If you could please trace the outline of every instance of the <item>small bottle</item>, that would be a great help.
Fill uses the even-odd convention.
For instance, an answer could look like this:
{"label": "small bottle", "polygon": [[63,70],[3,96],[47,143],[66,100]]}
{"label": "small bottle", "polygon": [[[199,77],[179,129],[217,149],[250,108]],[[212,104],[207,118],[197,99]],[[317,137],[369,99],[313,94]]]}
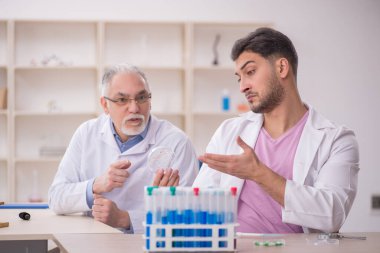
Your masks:
{"label": "small bottle", "polygon": [[223,89],[222,98],[222,110],[225,111],[229,111],[230,109],[230,97],[229,90],[227,89]]}

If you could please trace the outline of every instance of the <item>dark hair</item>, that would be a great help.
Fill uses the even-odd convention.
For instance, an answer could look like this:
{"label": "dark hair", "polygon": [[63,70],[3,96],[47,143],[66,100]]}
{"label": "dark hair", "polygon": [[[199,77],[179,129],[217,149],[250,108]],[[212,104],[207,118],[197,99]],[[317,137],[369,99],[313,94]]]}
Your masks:
{"label": "dark hair", "polygon": [[278,56],[286,58],[289,62],[293,70],[294,74],[296,78],[297,73],[298,59],[297,53],[293,44],[289,38],[285,35],[280,32],[270,28],[262,27],[264,28],[259,28],[253,32],[235,42],[231,52],[231,57],[234,62],[244,51],[249,51],[260,54],[263,57],[267,59],[269,58]]}

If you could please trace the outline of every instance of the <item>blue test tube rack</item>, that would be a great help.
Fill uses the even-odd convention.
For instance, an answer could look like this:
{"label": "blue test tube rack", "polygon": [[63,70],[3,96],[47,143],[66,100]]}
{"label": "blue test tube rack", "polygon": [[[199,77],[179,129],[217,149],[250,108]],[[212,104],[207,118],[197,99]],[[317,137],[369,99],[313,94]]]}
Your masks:
{"label": "blue test tube rack", "polygon": [[149,252],[203,252],[236,252],[236,246],[235,227],[237,226],[236,219],[236,209],[237,201],[236,194],[237,190],[235,186],[229,189],[221,188],[203,188],[181,187],[145,187],[145,196],[146,220],[144,223],[146,233],[143,237],[145,241],[144,251]]}

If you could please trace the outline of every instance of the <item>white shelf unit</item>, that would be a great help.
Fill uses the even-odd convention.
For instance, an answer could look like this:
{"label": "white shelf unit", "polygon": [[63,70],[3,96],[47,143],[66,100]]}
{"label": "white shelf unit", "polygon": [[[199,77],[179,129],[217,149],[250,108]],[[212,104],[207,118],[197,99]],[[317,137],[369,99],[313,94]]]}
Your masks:
{"label": "white shelf unit", "polygon": [[[47,192],[62,156],[40,156],[41,147],[66,147],[79,124],[102,113],[99,104],[99,86],[105,67],[125,61],[138,66],[146,73],[152,92],[152,113],[161,118],[168,119],[187,133],[194,143],[199,154],[203,153],[207,144],[218,125],[225,119],[237,115],[236,104],[245,99],[240,95],[232,63],[229,56],[233,42],[256,28],[257,24],[247,24],[176,22],[157,22],[74,21],[0,20],[0,87],[8,87],[8,108],[0,111],[0,200],[20,202],[25,202],[34,191],[38,191],[43,201],[47,201]],[[228,113],[221,110],[221,95],[224,88],[229,89],[231,96],[231,109]],[[219,55],[219,65],[212,65],[213,57],[212,47],[216,34],[220,34],[220,41],[217,47]]]}
{"label": "white shelf unit", "polygon": [[[8,136],[9,128],[9,119],[8,121],[9,114],[7,108],[0,108],[0,200],[6,199],[8,196],[8,192],[9,188],[8,183],[9,152],[8,146],[9,140]],[[7,88],[8,84],[8,69],[7,62],[8,55],[7,51],[8,45],[7,35],[8,31],[7,22],[6,20],[0,20],[0,89]]]}

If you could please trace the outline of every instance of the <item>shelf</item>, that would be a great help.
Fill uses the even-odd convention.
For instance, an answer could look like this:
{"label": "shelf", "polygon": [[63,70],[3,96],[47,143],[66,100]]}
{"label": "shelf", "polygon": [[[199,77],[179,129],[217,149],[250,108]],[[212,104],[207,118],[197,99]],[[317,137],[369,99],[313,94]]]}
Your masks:
{"label": "shelf", "polygon": [[0,21],[0,68],[7,68],[6,64],[7,62],[7,23],[3,21]]}
{"label": "shelf", "polygon": [[16,158],[15,161],[17,163],[51,163],[49,162],[59,163],[61,161],[62,157],[62,156],[58,157],[47,157],[29,158]]}
{"label": "shelf", "polygon": [[51,111],[74,112],[79,110],[84,111],[96,111],[99,102],[97,97],[98,89],[97,73],[96,69],[69,69],[65,68],[57,69],[55,68],[48,71],[41,69],[25,69],[22,71],[16,71],[14,88],[17,95],[14,99],[15,105],[14,111],[29,111],[46,112]]}
{"label": "shelf", "polygon": [[240,116],[238,115],[242,113],[236,112],[194,112],[193,114],[194,116],[205,117],[223,117],[227,118],[234,117]]}
{"label": "shelf", "polygon": [[234,68],[231,64],[231,66],[215,66],[209,65],[211,66],[195,66],[194,69],[196,71],[223,71],[234,72]]}
{"label": "shelf", "polygon": [[15,22],[15,44],[14,61],[16,66],[28,66],[32,63],[39,65],[43,62],[62,62],[69,65],[80,65],[78,66],[96,65],[96,23],[74,22],[25,22]]}
{"label": "shelf", "polygon": [[185,113],[183,112],[163,112],[151,111],[151,113],[157,117],[185,117]]}
{"label": "shelf", "polygon": [[88,117],[86,116],[96,117],[97,113],[95,112],[43,112],[21,111],[15,111],[14,115],[17,117],[33,117],[37,116],[46,117],[64,117],[71,116]]}
{"label": "shelf", "polygon": [[164,67],[177,66],[182,66],[184,62],[183,54],[184,48],[184,25],[180,23],[122,23],[105,23],[105,29],[104,44],[105,48],[104,51],[105,63],[108,65],[127,61],[138,66],[157,65]]}
{"label": "shelf", "polygon": [[[181,66],[166,66],[152,65],[148,65],[144,64],[146,65],[138,65],[139,69],[143,70],[144,72],[147,71],[156,71],[154,70],[163,71],[185,71],[185,67]],[[107,68],[111,67],[111,65],[108,65],[104,67]]]}
{"label": "shelf", "polygon": [[29,70],[96,70],[96,66],[80,66],[76,65],[68,66],[37,66],[27,65],[25,66],[16,66],[15,69],[16,71]]}

